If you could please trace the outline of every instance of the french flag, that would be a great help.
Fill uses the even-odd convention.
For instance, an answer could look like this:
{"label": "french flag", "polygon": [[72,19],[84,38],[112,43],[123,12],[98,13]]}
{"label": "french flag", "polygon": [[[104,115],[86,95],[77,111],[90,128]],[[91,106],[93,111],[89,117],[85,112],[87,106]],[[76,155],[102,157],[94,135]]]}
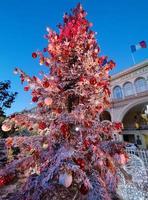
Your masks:
{"label": "french flag", "polygon": [[131,45],[131,51],[132,53],[142,48],[146,48],[147,46],[146,42],[144,41],[143,41],[139,42],[139,43],[135,45]]}

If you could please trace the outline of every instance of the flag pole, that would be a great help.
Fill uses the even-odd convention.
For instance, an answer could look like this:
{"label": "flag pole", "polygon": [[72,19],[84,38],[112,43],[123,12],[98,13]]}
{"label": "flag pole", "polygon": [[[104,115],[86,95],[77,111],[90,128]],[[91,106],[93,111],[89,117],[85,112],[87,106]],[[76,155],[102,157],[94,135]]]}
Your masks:
{"label": "flag pole", "polygon": [[134,65],[136,64],[135,59],[133,53],[131,53],[132,58]]}

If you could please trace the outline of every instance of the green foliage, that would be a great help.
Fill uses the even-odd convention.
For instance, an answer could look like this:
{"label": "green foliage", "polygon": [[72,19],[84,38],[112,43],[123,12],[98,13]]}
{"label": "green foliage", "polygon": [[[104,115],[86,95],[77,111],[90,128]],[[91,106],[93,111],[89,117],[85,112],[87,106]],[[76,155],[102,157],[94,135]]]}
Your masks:
{"label": "green foliage", "polygon": [[[0,81],[0,137],[5,137],[6,133],[2,133],[4,132],[1,130],[2,123],[5,119],[6,118],[5,114],[5,110],[11,108],[12,103],[14,102],[16,97],[18,93],[16,92],[12,92],[10,91],[11,87],[11,83],[8,79],[7,81]],[[10,134],[8,133],[7,133],[8,135]]]}
{"label": "green foliage", "polygon": [[4,111],[6,110],[4,109],[11,108],[11,106],[15,99],[17,94],[17,92],[10,92],[10,90],[9,90],[11,87],[11,83],[8,79],[7,81],[3,81],[5,82],[1,81],[0,84],[0,116],[1,116],[5,115]]}

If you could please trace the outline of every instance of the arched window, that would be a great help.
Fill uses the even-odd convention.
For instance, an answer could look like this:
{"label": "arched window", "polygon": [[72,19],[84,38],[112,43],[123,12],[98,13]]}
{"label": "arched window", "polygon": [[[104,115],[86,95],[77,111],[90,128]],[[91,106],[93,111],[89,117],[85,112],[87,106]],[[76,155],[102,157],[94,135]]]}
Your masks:
{"label": "arched window", "polygon": [[122,93],[122,91],[120,86],[116,86],[113,90],[113,93],[114,99],[122,99],[123,98]]}
{"label": "arched window", "polygon": [[102,121],[106,120],[111,121],[111,116],[109,112],[107,111],[103,111],[100,115],[100,121]]}
{"label": "arched window", "polygon": [[139,77],[141,78],[136,79],[135,83],[136,91],[137,93],[145,91],[147,88],[146,81],[143,77]]}
{"label": "arched window", "polygon": [[132,83],[128,82],[126,83],[125,83],[123,87],[124,91],[124,95],[127,96],[133,95],[134,93]]}

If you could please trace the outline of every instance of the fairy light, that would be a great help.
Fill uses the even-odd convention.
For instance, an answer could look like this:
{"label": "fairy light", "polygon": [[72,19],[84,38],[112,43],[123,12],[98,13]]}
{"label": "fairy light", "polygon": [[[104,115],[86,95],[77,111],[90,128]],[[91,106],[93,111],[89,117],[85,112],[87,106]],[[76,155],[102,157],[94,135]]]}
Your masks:
{"label": "fairy light", "polygon": [[132,180],[130,182],[125,180],[125,179],[122,173],[120,172],[118,172],[119,180],[120,180],[118,185],[117,192],[122,199],[125,200],[145,200],[147,195],[147,193],[144,187],[147,183],[147,176],[145,167],[141,159],[134,155],[129,155],[129,162],[123,167],[126,172],[132,176]]}
{"label": "fairy light", "polygon": [[75,130],[77,132],[81,129],[78,127],[76,127]]}

